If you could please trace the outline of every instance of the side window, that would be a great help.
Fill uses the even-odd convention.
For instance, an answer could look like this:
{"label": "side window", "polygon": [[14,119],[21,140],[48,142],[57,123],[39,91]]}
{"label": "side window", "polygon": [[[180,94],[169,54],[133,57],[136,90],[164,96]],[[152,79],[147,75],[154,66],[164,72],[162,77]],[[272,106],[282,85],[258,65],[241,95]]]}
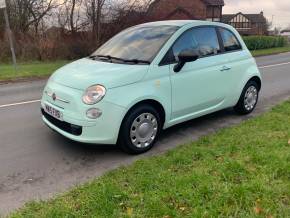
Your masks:
{"label": "side window", "polygon": [[193,50],[198,48],[198,44],[197,43],[194,39],[192,30],[188,30],[190,31],[185,32],[174,44],[172,48],[172,50],[175,62],[176,61],[178,61],[178,56],[181,51],[186,50]]}
{"label": "side window", "polygon": [[222,28],[219,28],[219,29],[224,46],[225,51],[233,51],[240,50],[241,48],[241,46],[238,40],[234,34],[230,31],[226,29]]}
{"label": "side window", "polygon": [[198,27],[189,30],[184,33],[176,41],[172,47],[161,62],[161,65],[164,65],[174,63],[178,61],[178,56],[181,51],[186,50],[194,50],[201,56],[199,57],[204,57],[221,53],[221,50],[215,27]]}
{"label": "side window", "polygon": [[208,56],[217,54],[221,52],[216,31],[214,27],[203,27],[199,28],[195,28],[184,33],[175,43],[172,48],[174,57],[175,60],[178,61],[178,54],[183,50],[196,50],[200,55],[200,57]]}
{"label": "side window", "polygon": [[214,27],[201,27],[203,28],[199,28],[193,29],[193,33],[194,39],[198,44],[198,50],[200,54],[201,57],[212,55],[217,55],[215,54],[221,53],[221,51],[217,35],[216,30]]}

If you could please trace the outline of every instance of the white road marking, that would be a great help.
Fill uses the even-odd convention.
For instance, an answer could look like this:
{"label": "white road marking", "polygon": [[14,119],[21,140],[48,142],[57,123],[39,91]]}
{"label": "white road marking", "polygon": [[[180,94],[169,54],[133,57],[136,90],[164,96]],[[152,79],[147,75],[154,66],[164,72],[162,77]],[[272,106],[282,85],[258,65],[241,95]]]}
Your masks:
{"label": "white road marking", "polygon": [[41,101],[39,100],[30,100],[32,101],[28,101],[22,102],[14,103],[2,105],[0,105],[0,109],[3,108],[5,108],[15,106],[24,105],[28,104],[37,103]]}
{"label": "white road marking", "polygon": [[[32,101],[27,101],[15,103],[8,104],[2,105],[0,105],[0,109],[3,108],[11,107],[16,106],[29,104],[36,103],[40,102],[42,100],[30,100]],[[273,67],[286,65],[290,64],[290,62],[284,62],[286,63],[272,64],[274,65],[259,66],[258,68],[260,69],[269,68]]]}
{"label": "white road marking", "polygon": [[257,67],[261,69],[273,67],[286,65],[290,64],[290,62],[286,62],[284,63],[277,64],[262,66]]}

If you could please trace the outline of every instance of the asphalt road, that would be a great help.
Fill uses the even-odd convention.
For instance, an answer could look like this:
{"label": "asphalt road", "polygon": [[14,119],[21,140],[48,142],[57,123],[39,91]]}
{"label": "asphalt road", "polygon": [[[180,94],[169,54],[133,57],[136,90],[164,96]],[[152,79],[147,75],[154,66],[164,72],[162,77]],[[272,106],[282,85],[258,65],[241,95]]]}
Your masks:
{"label": "asphalt road", "polygon": [[290,53],[257,58],[257,62],[261,69],[264,82],[259,105],[256,111],[251,115],[244,117],[238,116],[230,109],[209,115],[166,130],[153,150],[144,155],[138,156],[126,155],[113,146],[90,146],[70,141],[53,132],[44,125],[40,119],[39,102],[33,100],[39,100],[45,81],[39,81],[0,85],[0,181],[0,214],[5,214],[10,211],[21,206],[29,200],[46,199],[75,185],[87,181],[121,165],[126,165],[131,163],[135,160],[143,157],[162,153],[179,145],[197,139],[201,136],[214,132],[221,128],[233,125],[263,112],[275,104],[290,97]]}

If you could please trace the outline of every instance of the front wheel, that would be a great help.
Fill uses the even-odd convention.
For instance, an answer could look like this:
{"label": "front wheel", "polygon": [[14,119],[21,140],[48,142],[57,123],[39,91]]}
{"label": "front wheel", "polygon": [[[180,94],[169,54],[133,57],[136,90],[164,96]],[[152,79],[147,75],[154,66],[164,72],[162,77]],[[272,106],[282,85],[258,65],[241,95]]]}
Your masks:
{"label": "front wheel", "polygon": [[150,150],[153,146],[160,132],[161,128],[161,121],[160,116],[155,108],[151,107],[150,105],[144,104],[145,105],[140,105],[135,108],[128,113],[125,117],[120,130],[119,139],[119,144],[122,150],[128,153],[133,154],[140,154]]}
{"label": "front wheel", "polygon": [[249,81],[246,85],[243,91],[237,104],[234,108],[237,113],[242,114],[244,115],[249,114],[254,110],[258,102],[259,96],[259,89],[258,84],[254,81]]}

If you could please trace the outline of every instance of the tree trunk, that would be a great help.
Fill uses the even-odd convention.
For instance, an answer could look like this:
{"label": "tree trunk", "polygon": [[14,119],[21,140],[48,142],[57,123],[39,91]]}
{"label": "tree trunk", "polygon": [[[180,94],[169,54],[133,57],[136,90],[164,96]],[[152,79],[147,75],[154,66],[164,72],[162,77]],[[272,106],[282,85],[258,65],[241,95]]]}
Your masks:
{"label": "tree trunk", "polygon": [[72,3],[70,15],[70,26],[72,34],[76,33],[75,32],[74,21],[74,14],[75,8],[76,0],[72,0]]}
{"label": "tree trunk", "polygon": [[98,0],[97,15],[96,19],[97,25],[96,23],[97,27],[96,32],[97,36],[96,41],[98,47],[100,44],[100,40],[101,36],[100,38],[101,26],[101,10],[102,12],[101,7],[102,7],[101,4],[101,0]]}

